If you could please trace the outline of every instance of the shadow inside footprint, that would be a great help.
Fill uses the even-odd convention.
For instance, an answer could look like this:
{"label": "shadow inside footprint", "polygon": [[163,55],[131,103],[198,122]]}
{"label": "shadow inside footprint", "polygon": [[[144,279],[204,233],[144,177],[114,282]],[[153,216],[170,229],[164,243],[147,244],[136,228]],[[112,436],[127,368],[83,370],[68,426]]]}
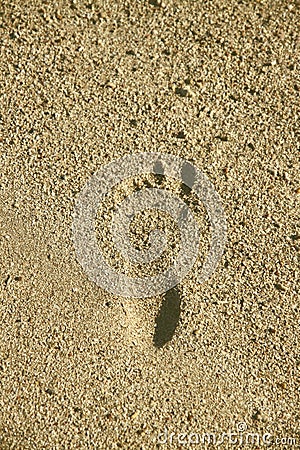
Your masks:
{"label": "shadow inside footprint", "polygon": [[156,319],[156,325],[154,337],[154,344],[156,348],[161,348],[168,342],[172,339],[180,317],[180,304],[181,302],[180,295],[177,288],[175,287],[167,291],[165,295],[158,315]]}
{"label": "shadow inside footprint", "polygon": [[[161,308],[156,319],[156,326],[154,336],[154,346],[161,349],[165,344],[171,340],[174,334],[180,318],[180,308],[181,300],[179,291],[176,286],[165,293]],[[191,193],[194,182],[195,184],[196,172],[194,166],[186,160],[181,167],[181,176],[182,180],[181,187],[182,194],[187,196]],[[157,160],[154,167],[154,172],[159,179],[161,184],[165,177],[164,174],[164,169],[161,161]],[[185,219],[185,217],[181,217],[181,221]]]}
{"label": "shadow inside footprint", "polygon": [[181,185],[182,193],[186,195],[190,194],[192,190],[192,186],[194,185],[196,174],[194,166],[190,163],[185,161],[181,169],[181,175],[183,183]]}

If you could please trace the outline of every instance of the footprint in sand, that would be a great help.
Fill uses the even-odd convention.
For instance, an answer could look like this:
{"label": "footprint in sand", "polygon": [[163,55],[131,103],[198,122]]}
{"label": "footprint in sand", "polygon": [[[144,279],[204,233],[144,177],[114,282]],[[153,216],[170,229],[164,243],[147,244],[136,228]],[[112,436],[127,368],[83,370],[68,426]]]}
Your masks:
{"label": "footprint in sand", "polygon": [[[161,348],[172,339],[180,318],[180,295],[177,286],[192,268],[198,257],[200,232],[198,224],[186,202],[192,191],[205,206],[210,220],[212,233],[210,249],[198,278],[199,283],[208,279],[214,271],[223,252],[226,236],[226,221],[220,199],[213,186],[203,173],[189,162],[169,154],[157,153],[143,153],[134,155],[128,155],[103,167],[90,178],[81,192],[76,202],[72,231],[77,258],[91,280],[106,290],[120,297],[128,297],[123,301],[129,329],[138,337],[145,326],[145,320],[140,319],[136,303],[132,298],[141,299],[163,295],[161,306],[155,321],[156,325],[153,340],[155,346]],[[158,228],[149,232],[149,246],[146,250],[137,248],[131,243],[130,228],[131,222],[136,215],[152,209],[169,214],[176,224],[180,233],[180,249],[170,267],[155,275],[138,276],[118,271],[107,262],[97,244],[94,224],[99,205],[116,185],[127,179],[151,173],[157,178],[154,186],[148,182],[145,188],[129,194],[115,210],[111,228],[113,240],[123,258],[135,263],[155,265],[155,261],[162,256],[166,244],[165,231]],[[160,189],[166,176],[180,184],[179,195],[175,196],[166,189]]]}

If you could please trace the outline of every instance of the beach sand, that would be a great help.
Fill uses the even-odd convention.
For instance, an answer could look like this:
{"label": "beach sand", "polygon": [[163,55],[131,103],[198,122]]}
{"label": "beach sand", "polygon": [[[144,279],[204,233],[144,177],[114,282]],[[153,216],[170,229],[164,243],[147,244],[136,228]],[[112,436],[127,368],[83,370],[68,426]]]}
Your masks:
{"label": "beach sand", "polygon": [[[300,105],[299,50],[300,1],[187,1],[183,0],[145,1],[2,1],[0,5],[0,230],[1,306],[0,375],[0,449],[129,449],[186,448],[188,443],[210,433],[205,442],[190,447],[206,448],[207,441],[230,431],[245,440],[247,433],[257,433],[256,448],[264,448],[263,436],[273,449],[299,446],[299,361],[299,274],[300,248],[299,109]],[[215,273],[205,283],[197,283],[201,259],[176,288],[151,298],[126,298],[113,295],[90,281],[76,258],[71,231],[75,200],[89,178],[103,166],[123,156],[140,152],[170,153],[192,162],[210,179],[221,198],[227,221],[227,244]],[[225,436],[222,448],[243,447]],[[203,224],[203,253],[210,237]],[[205,223],[205,209],[199,221]]]}

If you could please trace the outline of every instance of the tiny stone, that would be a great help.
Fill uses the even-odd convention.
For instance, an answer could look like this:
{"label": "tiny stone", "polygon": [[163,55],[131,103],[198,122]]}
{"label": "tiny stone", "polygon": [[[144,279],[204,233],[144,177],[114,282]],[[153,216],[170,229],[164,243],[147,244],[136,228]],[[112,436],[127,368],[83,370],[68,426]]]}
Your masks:
{"label": "tiny stone", "polygon": [[298,239],[300,239],[300,235],[298,234],[294,234],[289,237],[293,240],[292,241],[300,240]]}
{"label": "tiny stone", "polygon": [[258,410],[252,415],[252,419],[254,420],[258,420],[260,415],[261,414],[259,410]]}
{"label": "tiny stone", "polygon": [[228,141],[228,137],[226,136],[217,135],[216,138],[217,139],[221,140],[223,142],[227,142]]}
{"label": "tiny stone", "polygon": [[181,131],[174,136],[180,139],[184,139],[185,137],[185,133],[182,131]]}
{"label": "tiny stone", "polygon": [[277,290],[282,292],[286,290],[287,289],[283,286],[281,285],[283,284],[277,283],[276,282],[275,287]]}
{"label": "tiny stone", "polygon": [[139,414],[139,411],[135,411],[131,416],[131,420],[132,418],[133,420],[137,418]]}
{"label": "tiny stone", "polygon": [[286,181],[290,181],[290,178],[288,173],[286,172],[284,172],[283,177],[285,180]]}
{"label": "tiny stone", "polygon": [[12,32],[12,34],[11,32],[9,36],[10,38],[11,39],[15,39],[19,37],[18,33],[14,32]]}
{"label": "tiny stone", "polygon": [[188,95],[189,91],[186,89],[181,88],[177,87],[175,89],[175,93],[180,96],[182,97],[186,97]]}
{"label": "tiny stone", "polygon": [[161,1],[163,0],[149,0],[149,4],[153,6],[158,8],[159,7],[165,7],[165,4]]}
{"label": "tiny stone", "polygon": [[112,89],[115,89],[116,87],[116,83],[112,81],[110,81],[105,85],[108,87]]}
{"label": "tiny stone", "polygon": [[48,388],[44,391],[48,394],[51,395],[55,394],[54,393],[54,391],[52,389]]}
{"label": "tiny stone", "polygon": [[11,281],[11,277],[12,276],[8,275],[5,280],[4,282],[6,286],[7,287]]}

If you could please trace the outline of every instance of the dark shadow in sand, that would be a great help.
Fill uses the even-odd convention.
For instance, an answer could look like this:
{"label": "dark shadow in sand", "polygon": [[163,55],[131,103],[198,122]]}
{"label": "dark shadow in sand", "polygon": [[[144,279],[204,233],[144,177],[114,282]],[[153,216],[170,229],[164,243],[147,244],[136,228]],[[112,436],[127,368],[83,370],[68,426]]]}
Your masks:
{"label": "dark shadow in sand", "polygon": [[195,179],[196,174],[195,169],[191,163],[187,162],[185,162],[182,167],[181,171],[181,175],[183,182],[181,185],[182,193],[186,195],[188,195],[191,193],[192,189],[193,188],[189,187],[194,185]]}
{"label": "dark shadow in sand", "polygon": [[[154,346],[161,349],[165,344],[171,340],[174,334],[180,318],[180,310],[181,300],[179,291],[176,286],[165,293],[159,314],[156,319],[156,326],[154,336]],[[189,196],[192,190],[192,186],[194,185],[196,173],[193,165],[187,161],[182,165],[181,174],[182,181],[181,186],[182,196]],[[158,179],[162,182],[164,178],[164,169],[160,161],[158,160],[155,165],[154,170]]]}
{"label": "dark shadow in sand", "polygon": [[178,324],[180,316],[180,308],[181,300],[179,292],[176,286],[175,288],[169,290],[165,295],[158,315],[156,319],[156,325],[154,337],[154,345],[158,348],[162,348],[165,344],[171,340],[174,334],[176,328]]}

